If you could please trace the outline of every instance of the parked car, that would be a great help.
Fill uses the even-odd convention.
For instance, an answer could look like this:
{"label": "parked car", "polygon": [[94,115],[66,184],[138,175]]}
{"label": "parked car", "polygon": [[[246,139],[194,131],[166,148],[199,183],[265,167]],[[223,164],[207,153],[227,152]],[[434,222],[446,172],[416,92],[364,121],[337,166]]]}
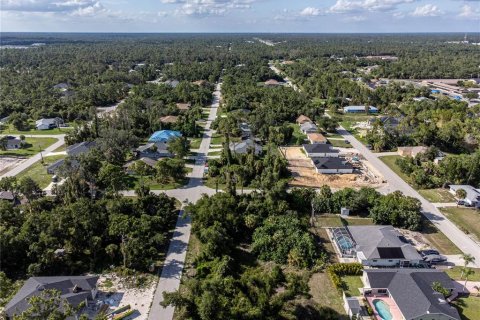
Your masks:
{"label": "parked car", "polygon": [[422,256],[433,255],[440,255],[439,251],[432,249],[426,249],[428,250],[424,250],[420,251],[420,253]]}
{"label": "parked car", "polygon": [[346,144],[350,144],[350,141],[348,140],[344,140],[344,141]]}
{"label": "parked car", "polygon": [[368,144],[366,146],[367,149],[372,150],[373,149],[372,145]]}
{"label": "parked car", "polygon": [[441,263],[447,261],[447,258],[443,256],[434,254],[430,255],[427,255],[423,257],[423,260],[428,263],[433,264]]}

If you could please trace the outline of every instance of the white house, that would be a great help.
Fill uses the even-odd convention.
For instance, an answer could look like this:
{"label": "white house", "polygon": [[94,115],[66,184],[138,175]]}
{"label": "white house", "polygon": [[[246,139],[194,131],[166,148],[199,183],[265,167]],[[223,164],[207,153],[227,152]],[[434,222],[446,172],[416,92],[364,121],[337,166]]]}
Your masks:
{"label": "white house", "polygon": [[318,131],[318,127],[314,124],[310,122],[306,122],[302,124],[301,123],[300,128],[301,132],[305,134],[309,133],[313,133]]}
{"label": "white house", "polygon": [[463,189],[466,193],[466,197],[463,199],[457,199],[465,203],[465,205],[473,207],[480,208],[480,191],[479,189],[475,189],[473,186],[469,185],[450,185],[450,193],[452,193],[456,197],[456,193],[459,189]]}
{"label": "white house", "polygon": [[308,157],[313,158],[322,158],[335,157],[339,157],[339,150],[333,148],[331,145],[327,144],[303,144],[303,149]]}
{"label": "white house", "polygon": [[62,119],[57,117],[58,118],[43,118],[39,120],[36,121],[36,129],[39,130],[47,130],[52,129],[57,127],[61,124],[63,124],[63,120]]}

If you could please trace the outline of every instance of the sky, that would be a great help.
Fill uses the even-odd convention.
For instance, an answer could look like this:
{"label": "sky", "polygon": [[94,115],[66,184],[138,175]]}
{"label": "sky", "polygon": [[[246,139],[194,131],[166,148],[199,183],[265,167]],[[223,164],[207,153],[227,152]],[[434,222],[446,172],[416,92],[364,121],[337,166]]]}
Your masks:
{"label": "sky", "polygon": [[480,32],[480,0],[0,0],[0,27],[3,32],[201,32],[306,32],[320,33],[387,32]]}

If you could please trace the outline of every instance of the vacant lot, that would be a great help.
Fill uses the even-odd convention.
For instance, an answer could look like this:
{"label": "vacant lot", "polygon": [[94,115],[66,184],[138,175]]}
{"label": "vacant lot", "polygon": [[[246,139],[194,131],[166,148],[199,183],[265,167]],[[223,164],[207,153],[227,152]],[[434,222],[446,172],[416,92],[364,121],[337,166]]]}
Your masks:
{"label": "vacant lot", "polygon": [[0,151],[0,155],[11,156],[25,157],[29,157],[38,153],[58,141],[57,139],[53,138],[33,138],[27,137],[25,140],[25,144],[24,148],[13,150],[8,150]]}
{"label": "vacant lot", "polygon": [[455,202],[455,197],[446,189],[436,188],[438,189],[422,189],[417,191],[427,200],[434,203],[442,203]]}
{"label": "vacant lot", "polygon": [[447,216],[449,220],[456,224],[461,230],[468,234],[472,236],[477,240],[480,240],[480,211],[478,210],[466,208],[448,207],[450,208],[441,208],[441,211]]}
{"label": "vacant lot", "polygon": [[327,185],[333,188],[372,186],[377,186],[377,184],[371,182],[369,178],[362,174],[317,174],[310,159],[306,155],[301,147],[282,147],[281,151],[288,161],[288,169],[290,170],[293,179],[290,181],[290,185],[294,186],[313,187],[317,188],[322,186]]}
{"label": "vacant lot", "polygon": [[340,314],[345,314],[343,307],[343,302],[341,293],[333,286],[327,274],[325,273],[314,273],[309,280],[309,284],[311,299],[317,303],[321,306],[331,308],[338,312]]}

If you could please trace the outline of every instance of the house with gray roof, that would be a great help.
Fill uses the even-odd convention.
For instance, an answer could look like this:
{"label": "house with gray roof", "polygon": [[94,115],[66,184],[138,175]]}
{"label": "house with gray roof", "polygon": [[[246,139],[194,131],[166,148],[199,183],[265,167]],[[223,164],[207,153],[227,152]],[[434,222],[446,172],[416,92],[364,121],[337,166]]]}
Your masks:
{"label": "house with gray roof", "polygon": [[364,226],[350,226],[346,227],[352,241],[356,259],[365,266],[374,267],[400,267],[421,266],[426,265],[421,256],[415,248],[407,241],[403,235],[392,226],[372,225]]}
{"label": "house with gray roof", "polygon": [[[71,145],[71,146],[67,147],[66,151],[67,155],[70,159],[70,166],[74,167],[78,166],[78,157],[83,154],[96,147],[96,141],[86,141]],[[65,159],[60,159],[47,167],[47,173],[51,174],[55,174],[61,166],[65,163]]]}
{"label": "house with gray roof", "polygon": [[449,186],[450,190],[449,191],[455,196],[456,196],[456,192],[461,189],[463,189],[466,193],[466,197],[463,199],[458,199],[468,206],[479,208],[480,208],[480,189],[477,189],[470,185],[451,185]]}
{"label": "house with gray roof", "polygon": [[[12,319],[14,315],[18,315],[29,308],[29,298],[40,295],[43,291],[52,289],[60,292],[60,297],[64,302],[69,304],[73,307],[77,307],[83,302],[91,301],[95,299],[97,292],[97,282],[99,278],[98,276],[56,276],[52,277],[32,277],[28,279],[17,293],[8,303],[5,307],[3,312],[6,316],[7,319]],[[68,319],[73,319],[76,317],[72,317]]]}
{"label": "house with gray roof", "polygon": [[322,158],[312,158],[312,163],[317,173],[326,174],[336,174],[349,173],[353,173],[353,166],[347,162],[345,158],[341,157],[326,157]]}
{"label": "house with gray roof", "polygon": [[22,141],[19,139],[13,136],[3,136],[5,137],[0,137],[0,143],[4,144],[3,145],[2,148],[4,148],[7,150],[13,150],[20,149],[22,145]]}
{"label": "house with gray roof", "polygon": [[51,129],[56,128],[62,124],[64,123],[62,118],[57,117],[55,118],[44,118],[37,120],[35,125],[37,130],[47,130]]}
{"label": "house with gray roof", "polygon": [[147,158],[157,160],[161,158],[172,157],[173,155],[168,150],[168,142],[164,141],[160,141],[156,142],[151,142],[141,146],[136,149],[134,153],[137,158]]}
{"label": "house with gray roof", "polygon": [[309,122],[306,122],[302,124],[301,123],[300,128],[301,132],[305,134],[309,133],[313,133],[318,131],[318,127],[313,123]]}
{"label": "house with gray roof", "polygon": [[313,158],[337,157],[339,157],[339,150],[335,149],[329,144],[320,144],[316,143],[318,144],[305,144],[303,145],[303,149],[308,157]]}
{"label": "house with gray roof", "polygon": [[454,292],[454,283],[447,274],[442,271],[433,269],[365,269],[363,273],[362,280],[364,284],[363,293],[364,296],[377,318],[386,319],[389,315],[391,319],[420,320],[460,320],[461,318],[456,308],[449,304],[446,297],[433,289],[433,284],[438,283],[449,292],[448,296]]}
{"label": "house with gray roof", "polygon": [[252,150],[256,156],[263,152],[262,146],[258,144],[252,139],[248,139],[238,143],[230,143],[230,149],[233,153],[240,154],[246,154],[250,151]]}

